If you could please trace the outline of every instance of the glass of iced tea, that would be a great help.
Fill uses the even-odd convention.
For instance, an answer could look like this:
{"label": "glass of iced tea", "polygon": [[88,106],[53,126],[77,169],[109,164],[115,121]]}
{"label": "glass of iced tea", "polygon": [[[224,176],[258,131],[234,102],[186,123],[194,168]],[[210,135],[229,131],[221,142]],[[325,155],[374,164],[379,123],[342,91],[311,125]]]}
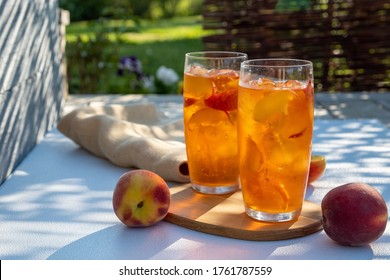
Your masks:
{"label": "glass of iced tea", "polygon": [[185,139],[189,172],[192,188],[199,192],[209,194],[220,194],[234,192],[239,188],[238,180],[239,176],[238,165],[237,130],[237,101],[240,63],[247,59],[247,54],[236,52],[197,52],[187,53],[185,57],[183,92],[183,104]]}
{"label": "glass of iced tea", "polygon": [[238,104],[238,136],[240,181],[246,213],[251,217],[258,220],[272,222],[278,222],[294,220],[300,216],[306,190],[311,153],[314,115],[313,67],[311,61],[290,59],[255,59],[242,62],[240,73]]}

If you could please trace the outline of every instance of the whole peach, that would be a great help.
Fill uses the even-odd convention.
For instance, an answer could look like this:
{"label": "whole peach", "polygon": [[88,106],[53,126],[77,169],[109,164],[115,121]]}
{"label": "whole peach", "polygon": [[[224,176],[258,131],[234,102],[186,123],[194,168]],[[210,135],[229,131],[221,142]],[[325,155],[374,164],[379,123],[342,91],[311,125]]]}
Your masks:
{"label": "whole peach", "polygon": [[349,246],[361,246],[366,245],[378,239],[384,232],[387,224],[388,216],[388,210],[385,201],[379,192],[374,188],[364,183],[356,182],[358,183],[350,183],[336,187],[327,193],[323,199],[321,204],[323,220],[323,227],[326,234],[332,239],[342,245]]}
{"label": "whole peach", "polygon": [[170,204],[170,191],[168,186],[164,180],[158,175],[153,172],[146,170],[139,169],[125,172],[119,179],[114,190],[112,202],[114,211],[121,222],[130,227],[144,227],[152,225],[162,220],[167,215]]}

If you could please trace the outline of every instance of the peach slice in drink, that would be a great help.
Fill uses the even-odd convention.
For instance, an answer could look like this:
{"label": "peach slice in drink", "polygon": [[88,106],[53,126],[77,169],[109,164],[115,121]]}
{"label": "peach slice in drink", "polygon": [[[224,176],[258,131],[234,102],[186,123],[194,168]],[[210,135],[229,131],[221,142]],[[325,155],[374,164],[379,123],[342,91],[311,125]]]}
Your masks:
{"label": "peach slice in drink", "polygon": [[196,129],[200,129],[210,127],[213,129],[213,127],[217,127],[221,125],[231,125],[231,124],[226,114],[222,111],[220,111],[205,107],[195,112],[190,118],[187,124],[190,131],[192,131]]}
{"label": "peach slice in drink", "polygon": [[217,110],[226,111],[232,111],[237,109],[238,85],[238,79],[239,77],[237,71],[231,71],[215,70],[216,72],[211,79],[212,87],[212,91],[210,96],[206,96],[204,101],[206,106]]}
{"label": "peach slice in drink", "polygon": [[288,105],[291,100],[297,96],[292,90],[273,90],[270,94],[266,95],[258,101],[254,108],[254,112],[253,119],[258,122],[262,122],[268,119],[274,115],[286,115],[287,113]]}

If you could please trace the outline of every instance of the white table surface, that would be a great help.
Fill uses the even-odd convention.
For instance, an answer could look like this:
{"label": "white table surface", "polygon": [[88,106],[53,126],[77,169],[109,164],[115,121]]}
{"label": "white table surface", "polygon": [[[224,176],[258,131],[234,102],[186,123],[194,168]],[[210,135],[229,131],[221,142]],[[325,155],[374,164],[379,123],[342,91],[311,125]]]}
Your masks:
{"label": "white table surface", "polygon": [[[151,227],[143,228],[127,228],[119,222],[112,209],[112,193],[117,180],[126,170],[115,166],[105,160],[93,156],[53,129],[33,150],[14,172],[0,187],[0,259],[59,259],[63,260],[70,259],[106,260],[111,259],[268,259],[328,260],[333,259],[390,259],[390,228],[389,223],[382,237],[365,247],[345,247],[336,244],[322,231],[300,238],[278,241],[247,241],[211,235],[183,228],[163,221]],[[323,177],[308,187],[306,199],[319,204],[326,193],[332,188],[345,183],[358,181],[367,183],[378,189],[390,207],[390,130],[377,120],[326,120],[316,119],[313,152],[325,155],[327,159],[327,170]],[[181,103],[169,101],[158,104],[166,117],[180,117]]]}

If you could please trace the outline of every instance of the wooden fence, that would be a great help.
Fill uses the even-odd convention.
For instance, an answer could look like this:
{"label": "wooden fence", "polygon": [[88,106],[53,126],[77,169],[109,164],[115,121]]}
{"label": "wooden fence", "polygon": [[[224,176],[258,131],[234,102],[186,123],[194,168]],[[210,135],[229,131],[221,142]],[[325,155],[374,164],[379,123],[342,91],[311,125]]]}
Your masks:
{"label": "wooden fence", "polygon": [[214,30],[215,34],[203,37],[204,50],[230,50],[246,52],[250,58],[286,57],[307,59],[313,61],[316,89],[322,91],[390,91],[390,18],[389,14],[390,4],[389,0],[235,0],[205,0],[203,14],[203,27],[207,30]]}

